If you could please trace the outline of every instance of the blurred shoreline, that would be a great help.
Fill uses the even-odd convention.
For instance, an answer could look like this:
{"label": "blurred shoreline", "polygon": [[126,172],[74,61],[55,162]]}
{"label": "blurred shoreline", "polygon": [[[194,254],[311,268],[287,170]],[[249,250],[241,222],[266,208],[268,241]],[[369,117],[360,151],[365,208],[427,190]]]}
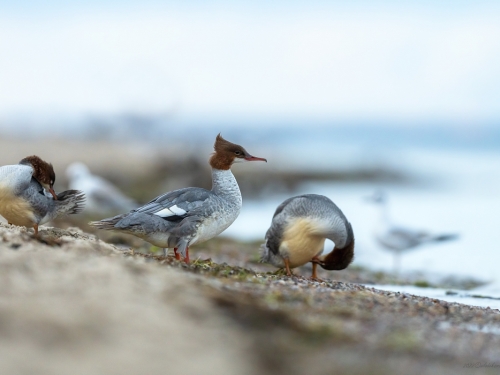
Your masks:
{"label": "blurred shoreline", "polygon": [[[432,231],[447,231],[460,234],[460,241],[436,247],[430,246],[405,254],[402,267],[408,271],[425,271],[445,275],[470,276],[491,284],[494,289],[500,289],[495,263],[500,255],[493,251],[500,239],[497,228],[496,212],[500,211],[500,199],[497,193],[500,188],[500,154],[497,150],[468,147],[433,148],[432,143],[425,147],[409,146],[409,139],[390,138],[389,134],[372,139],[371,144],[360,142],[356,136],[359,129],[352,129],[350,138],[321,137],[312,127],[310,133],[297,129],[274,138],[265,136],[266,130],[261,129],[250,136],[240,129],[224,132],[225,138],[243,145],[250,153],[269,159],[267,164],[234,165],[233,171],[241,188],[244,202],[240,216],[232,226],[226,230],[224,235],[241,240],[263,240],[276,206],[289,196],[306,193],[315,193],[329,196],[344,212],[355,228],[357,243],[356,264],[386,271],[392,269],[392,255],[377,246],[373,234],[380,216],[362,199],[378,188],[389,192],[391,216],[397,224]],[[155,142],[148,142],[143,139],[120,141],[91,141],[42,138],[38,139],[7,137],[0,138],[0,165],[14,164],[27,155],[36,154],[53,163],[57,174],[56,191],[67,189],[65,167],[73,161],[82,161],[95,173],[111,181],[125,193],[140,203],[144,203],[165,192],[189,186],[210,188],[211,180],[208,162],[216,132],[212,129],[205,129],[195,135],[193,143],[189,138],[159,139]],[[80,226],[87,230],[86,222],[90,219],[102,219],[83,215]],[[389,137],[393,148],[381,141]],[[474,257],[470,259],[470,249],[474,249]]]}
{"label": "blurred shoreline", "polygon": [[28,140],[55,139],[73,141],[121,143],[146,143],[155,147],[170,149],[181,143],[190,150],[204,146],[220,132],[225,136],[237,142],[245,142],[250,145],[259,144],[269,147],[277,143],[281,145],[300,142],[334,146],[355,145],[371,148],[382,147],[400,148],[405,147],[448,150],[453,149],[491,151],[500,151],[500,129],[496,121],[487,122],[431,121],[360,120],[299,118],[289,119],[278,119],[211,118],[185,118],[167,115],[125,113],[120,115],[108,116],[85,116],[78,120],[71,116],[67,118],[49,117],[45,119],[31,118],[20,120],[6,118],[0,119],[0,135],[1,139]]}

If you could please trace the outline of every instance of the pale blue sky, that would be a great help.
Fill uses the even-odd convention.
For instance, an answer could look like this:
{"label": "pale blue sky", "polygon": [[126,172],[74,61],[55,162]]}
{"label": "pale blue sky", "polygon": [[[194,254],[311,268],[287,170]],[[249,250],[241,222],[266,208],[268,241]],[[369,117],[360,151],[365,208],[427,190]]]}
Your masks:
{"label": "pale blue sky", "polygon": [[77,2],[49,1],[40,6],[38,1],[0,2],[0,119],[25,114],[52,116],[74,116],[89,113],[106,115],[125,112],[156,113],[174,113],[180,117],[291,118],[348,119],[409,121],[435,119],[465,123],[500,121],[500,3],[491,1],[443,1],[439,2],[361,1],[277,1],[270,5],[264,1],[229,2],[225,1],[202,2],[116,1]]}

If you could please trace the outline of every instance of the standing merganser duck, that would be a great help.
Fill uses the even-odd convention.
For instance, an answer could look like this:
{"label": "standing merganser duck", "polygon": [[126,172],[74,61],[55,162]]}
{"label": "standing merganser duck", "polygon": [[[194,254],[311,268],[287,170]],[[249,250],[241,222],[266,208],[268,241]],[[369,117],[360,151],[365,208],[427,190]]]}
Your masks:
{"label": "standing merganser duck", "polygon": [[[33,227],[36,236],[38,232],[38,226],[65,214],[76,214],[83,209],[84,196],[80,191],[69,190],[57,195],[53,189],[53,185],[55,181],[55,174],[52,165],[34,155],[22,159],[19,164],[0,167],[0,214],[11,224],[20,226]],[[46,193],[45,188],[51,193]]]}
{"label": "standing merganser duck", "polygon": [[[271,225],[266,234],[266,242],[261,248],[261,261],[270,263],[278,267],[285,268],[288,276],[292,275],[291,269],[312,262],[312,279],[317,279],[316,268],[318,263],[325,270],[341,270],[346,268],[352,261],[354,257],[354,237],[352,227],[340,209],[327,197],[314,194],[307,194],[289,198],[278,206],[273,217]],[[334,249],[328,254],[320,255],[323,251],[325,239],[333,241],[335,245]]]}
{"label": "standing merganser duck", "polygon": [[137,236],[154,245],[165,249],[173,247],[176,259],[180,259],[179,253],[184,257],[185,262],[189,263],[189,247],[197,243],[213,238],[229,227],[239,215],[242,204],[242,198],[238,184],[230,169],[234,162],[247,161],[268,161],[265,159],[252,156],[241,146],[227,141],[219,134],[216,138],[214,146],[215,153],[211,157],[209,162],[212,169],[212,190],[191,187],[177,190],[161,195],[143,206],[128,213],[99,221],[89,223],[100,229],[120,231]]}
{"label": "standing merganser duck", "polygon": [[379,244],[386,250],[393,252],[394,256],[394,272],[399,274],[402,253],[416,248],[426,244],[454,240],[458,238],[458,234],[437,234],[429,233],[428,231],[404,227],[398,225],[394,225],[390,219],[388,208],[388,200],[386,194],[382,191],[378,191],[368,198],[369,202],[377,204],[380,208],[380,219],[375,234],[375,238]]}
{"label": "standing merganser duck", "polygon": [[110,182],[99,176],[92,174],[87,166],[80,162],[74,162],[66,168],[66,175],[69,181],[69,188],[81,190],[85,193],[86,199],[85,213],[92,215],[115,215],[121,212],[128,211],[138,207],[138,204],[126,196],[116,187]]}

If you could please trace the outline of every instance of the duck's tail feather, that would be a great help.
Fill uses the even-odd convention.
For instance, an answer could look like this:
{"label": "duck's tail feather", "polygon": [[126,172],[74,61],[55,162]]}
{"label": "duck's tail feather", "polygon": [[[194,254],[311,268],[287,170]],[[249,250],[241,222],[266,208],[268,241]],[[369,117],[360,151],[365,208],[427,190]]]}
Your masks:
{"label": "duck's tail feather", "polygon": [[107,230],[112,230],[116,229],[115,225],[123,218],[123,215],[118,215],[116,216],[98,221],[95,221],[89,222],[89,225],[98,229]]}

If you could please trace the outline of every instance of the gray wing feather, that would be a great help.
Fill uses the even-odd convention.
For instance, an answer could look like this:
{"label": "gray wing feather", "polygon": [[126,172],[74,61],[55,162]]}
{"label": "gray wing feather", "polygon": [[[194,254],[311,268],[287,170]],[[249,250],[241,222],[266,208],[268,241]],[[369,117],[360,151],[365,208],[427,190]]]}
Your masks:
{"label": "gray wing feather", "polygon": [[136,212],[154,214],[170,207],[176,206],[187,212],[185,215],[181,215],[178,217],[184,217],[188,216],[205,204],[205,203],[210,197],[212,193],[207,190],[200,188],[186,188],[173,191],[159,196],[146,204],[145,205],[134,210],[131,212]]}
{"label": "gray wing feather", "polygon": [[[210,198],[212,193],[202,188],[186,188],[173,191],[159,196],[142,206],[127,213],[96,222],[90,224],[101,229],[113,229],[130,230],[135,233],[151,233],[160,231],[172,233],[172,239],[187,233],[191,233],[195,221],[200,219],[201,209],[210,211],[204,204]],[[179,209],[173,209],[171,215],[164,216],[154,215],[163,210],[172,208],[174,205]],[[182,214],[174,214],[180,210],[186,211]]]}

